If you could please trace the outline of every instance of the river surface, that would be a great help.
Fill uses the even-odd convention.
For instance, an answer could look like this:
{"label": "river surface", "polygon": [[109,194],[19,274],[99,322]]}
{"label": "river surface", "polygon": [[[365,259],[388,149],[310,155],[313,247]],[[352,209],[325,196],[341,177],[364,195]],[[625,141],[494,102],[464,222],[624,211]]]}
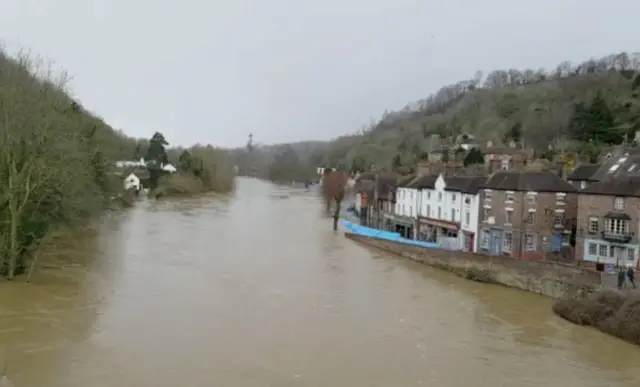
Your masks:
{"label": "river surface", "polygon": [[469,282],[425,266],[356,244],[331,230],[331,220],[322,217],[320,200],[312,193],[278,188],[258,180],[239,179],[236,193],[228,197],[210,197],[177,201],[141,201],[129,212],[106,219],[96,239],[80,244],[87,249],[68,257],[45,258],[29,285],[21,277],[12,283],[0,283],[0,361],[7,361],[9,377],[17,387],[225,386],[384,387],[422,386],[445,387],[485,386],[640,387],[640,349],[596,331],[570,324],[552,315],[550,299],[500,287]]}

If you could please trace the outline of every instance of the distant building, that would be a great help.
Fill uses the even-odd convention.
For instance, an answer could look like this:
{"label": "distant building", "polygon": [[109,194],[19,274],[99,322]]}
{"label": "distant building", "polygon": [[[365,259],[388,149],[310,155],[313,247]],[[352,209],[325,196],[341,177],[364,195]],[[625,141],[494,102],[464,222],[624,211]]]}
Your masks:
{"label": "distant building", "polygon": [[139,191],[142,189],[142,185],[140,181],[139,177],[132,173],[131,173],[124,179],[123,186],[124,190],[127,191],[133,188],[137,191]]}
{"label": "distant building", "polygon": [[146,167],[146,163],[143,157],[140,160],[136,161],[116,161],[116,167],[120,168],[139,167]]}
{"label": "distant building", "polygon": [[169,164],[166,164],[162,165],[162,170],[166,172],[172,173],[176,173],[177,171],[177,170],[173,165]]}
{"label": "distant building", "polygon": [[499,171],[513,171],[515,172],[523,170],[526,164],[527,155],[524,150],[516,148],[514,143],[512,147],[487,147],[484,153],[485,163],[485,167],[489,174]]}

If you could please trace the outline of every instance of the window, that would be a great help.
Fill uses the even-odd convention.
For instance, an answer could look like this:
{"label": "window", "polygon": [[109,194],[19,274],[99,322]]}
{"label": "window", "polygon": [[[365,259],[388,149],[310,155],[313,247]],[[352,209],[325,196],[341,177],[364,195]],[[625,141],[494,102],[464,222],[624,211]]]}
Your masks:
{"label": "window", "polygon": [[426,215],[427,217],[431,217],[431,213],[430,209],[431,211],[430,205],[427,205],[426,211]]}
{"label": "window", "polygon": [[470,213],[471,212],[467,211],[465,213],[465,225],[468,226],[469,226],[470,222]]}
{"label": "window", "polygon": [[503,244],[503,251],[505,252],[509,252],[509,254],[512,250],[513,240],[513,234],[510,232],[506,232],[504,233]]}
{"label": "window", "polygon": [[405,215],[409,216],[412,216],[412,206],[409,206],[408,211],[409,212]]}
{"label": "window", "polygon": [[507,201],[511,202],[515,201],[515,194],[511,192],[507,192],[505,201]]}
{"label": "window", "polygon": [[532,194],[527,194],[527,201],[529,205],[535,205],[536,203],[536,195]]}
{"label": "window", "polygon": [[481,248],[484,249],[488,249],[489,247],[490,235],[490,231],[487,229],[483,229],[482,233],[481,242]]}
{"label": "window", "polygon": [[629,248],[627,252],[628,254],[628,258],[627,256],[628,262],[634,262],[635,260],[636,253],[634,248]]}
{"label": "window", "polygon": [[564,215],[562,214],[555,214],[554,219],[554,227],[562,227],[564,224]]}
{"label": "window", "polygon": [[484,208],[483,211],[483,220],[486,221],[487,221],[490,215],[490,210],[486,208]]}
{"label": "window", "polygon": [[620,211],[624,210],[624,198],[622,197],[615,197],[614,202],[614,209]]}
{"label": "window", "polygon": [[530,233],[526,233],[524,237],[524,239],[525,251],[530,252],[536,251],[536,246],[535,235]]}
{"label": "window", "polygon": [[509,209],[505,211],[505,224],[512,224],[513,218],[513,210]]}
{"label": "window", "polygon": [[402,211],[401,215],[405,215],[406,214],[405,205],[402,205]]}
{"label": "window", "polygon": [[491,199],[492,195],[492,191],[490,190],[486,190],[484,191],[485,197],[485,199]]}
{"label": "window", "polygon": [[525,222],[529,224],[534,224],[535,220],[535,212],[531,212],[531,211],[527,213],[527,216]]}
{"label": "window", "polygon": [[606,218],[605,221],[605,232],[610,234],[623,235],[627,233],[628,229],[628,221],[626,220]]}
{"label": "window", "polygon": [[466,196],[464,200],[464,202],[466,205],[470,205],[471,203],[471,198],[468,196]]}
{"label": "window", "polygon": [[442,192],[438,192],[438,201],[441,202],[442,200]]}
{"label": "window", "polygon": [[615,246],[609,246],[609,257],[611,258],[615,258],[616,256],[616,250]]}
{"label": "window", "polygon": [[451,198],[451,202],[454,203],[456,202],[456,195],[454,194],[452,194]]}
{"label": "window", "polygon": [[588,246],[588,253],[589,255],[594,256],[598,254],[598,244],[594,243],[589,243]]}
{"label": "window", "polygon": [[600,244],[599,247],[599,256],[605,258],[607,257],[608,249],[608,245],[602,244]]}
{"label": "window", "polygon": [[427,199],[430,200],[431,198],[431,192],[429,191],[427,191]]}
{"label": "window", "polygon": [[440,219],[442,214],[441,215],[442,210],[441,207],[438,207],[437,210],[437,218]]}
{"label": "window", "polygon": [[565,246],[570,244],[570,234],[568,233],[562,233],[561,238],[562,236],[562,244],[565,245]]}
{"label": "window", "polygon": [[588,224],[588,231],[589,233],[594,234],[598,232],[599,230],[599,222],[598,217],[589,217]]}
{"label": "window", "polygon": [[451,221],[454,222],[455,222],[455,214],[456,210],[454,209],[452,209],[451,212]]}

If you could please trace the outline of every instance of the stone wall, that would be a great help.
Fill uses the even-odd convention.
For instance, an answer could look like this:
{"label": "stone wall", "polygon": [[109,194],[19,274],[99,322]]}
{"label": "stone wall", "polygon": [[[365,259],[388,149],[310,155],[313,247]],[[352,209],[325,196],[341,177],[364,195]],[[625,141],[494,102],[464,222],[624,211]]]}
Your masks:
{"label": "stone wall", "polygon": [[600,288],[600,273],[582,268],[543,261],[532,261],[456,251],[450,251],[410,245],[399,242],[372,238],[346,232],[345,236],[350,239],[435,267],[452,272],[456,274],[475,281],[498,284],[544,295],[555,299],[572,298],[583,298]]}

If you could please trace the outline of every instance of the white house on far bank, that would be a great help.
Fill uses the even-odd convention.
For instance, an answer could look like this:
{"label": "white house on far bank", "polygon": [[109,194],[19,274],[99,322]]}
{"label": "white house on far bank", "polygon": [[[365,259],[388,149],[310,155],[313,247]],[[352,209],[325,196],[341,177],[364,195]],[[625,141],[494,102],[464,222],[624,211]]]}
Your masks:
{"label": "white house on far bank", "polygon": [[167,172],[172,173],[178,172],[177,171],[177,170],[173,165],[169,164],[166,164],[162,166],[162,169]]}
{"label": "white house on far bank", "polygon": [[132,188],[136,188],[136,191],[140,191],[142,187],[140,180],[134,173],[130,173],[124,180],[123,184],[124,190],[128,190]]}

